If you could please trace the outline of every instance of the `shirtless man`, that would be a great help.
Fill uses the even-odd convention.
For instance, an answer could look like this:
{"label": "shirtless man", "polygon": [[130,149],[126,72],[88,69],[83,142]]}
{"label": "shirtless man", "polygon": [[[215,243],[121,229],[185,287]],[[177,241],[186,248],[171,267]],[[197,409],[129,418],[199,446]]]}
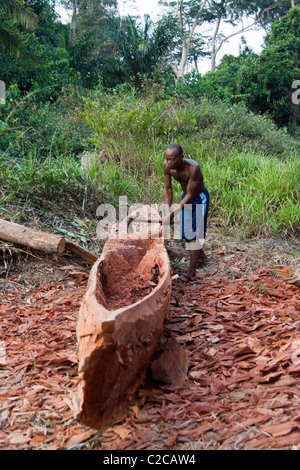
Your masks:
{"label": "shirtless man", "polygon": [[[170,224],[177,213],[181,212],[181,238],[189,242],[190,256],[190,265],[188,271],[180,276],[176,281],[179,282],[189,282],[196,276],[196,269],[201,261],[206,257],[202,249],[203,241],[205,237],[209,200],[209,192],[205,187],[202,173],[199,165],[196,161],[189,159],[184,159],[182,147],[176,144],[171,144],[166,151],[166,158],[163,164],[164,180],[164,198],[165,204],[170,208],[169,212],[163,219],[162,224]],[[171,212],[171,207],[173,198],[172,185],[172,177],[180,183],[183,193],[181,201]],[[201,209],[199,212],[199,205],[201,205]]]}

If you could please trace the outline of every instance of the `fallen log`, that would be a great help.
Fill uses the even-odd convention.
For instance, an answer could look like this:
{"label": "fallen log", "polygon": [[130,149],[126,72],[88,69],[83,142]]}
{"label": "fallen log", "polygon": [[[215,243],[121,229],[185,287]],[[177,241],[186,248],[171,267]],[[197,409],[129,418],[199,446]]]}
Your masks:
{"label": "fallen log", "polygon": [[68,249],[79,256],[92,264],[96,262],[98,258],[95,254],[89,251],[75,243],[68,239],[66,239],[65,248]]}
{"label": "fallen log", "polygon": [[[161,342],[166,323],[170,318],[171,280],[170,262],[162,238],[150,239],[148,233],[148,224],[142,224],[138,233],[134,232],[121,239],[116,235],[120,232],[118,226],[105,243],[101,256],[91,269],[87,290],[79,312],[77,327],[77,350],[79,365],[78,389],[73,401],[75,418],[80,422],[91,427],[99,429],[112,424],[126,417],[128,405],[137,388],[146,376],[147,368]],[[152,229],[159,230],[159,226]]]}
{"label": "fallen log", "polygon": [[65,238],[61,236],[32,229],[15,223],[0,219],[0,239],[10,242],[28,247],[34,249],[42,251],[46,253],[56,253],[60,254],[64,251],[65,247]]}
{"label": "fallen log", "polygon": [[0,239],[9,242],[47,253],[51,253],[62,254],[66,249],[71,251],[92,264],[96,262],[98,258],[95,254],[91,252],[72,241],[61,236],[29,228],[19,224],[0,219]]}

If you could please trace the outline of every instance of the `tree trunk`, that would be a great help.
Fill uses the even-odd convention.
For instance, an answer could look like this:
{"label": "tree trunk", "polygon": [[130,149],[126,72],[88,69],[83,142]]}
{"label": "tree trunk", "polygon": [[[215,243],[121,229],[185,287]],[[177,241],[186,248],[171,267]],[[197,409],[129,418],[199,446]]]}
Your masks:
{"label": "tree trunk", "polygon": [[182,47],[182,53],[180,62],[178,70],[178,77],[176,78],[183,78],[187,61],[188,57],[189,49],[190,45],[190,41],[185,39],[183,42]]}
{"label": "tree trunk", "polygon": [[191,41],[195,30],[198,24],[203,10],[207,2],[207,0],[202,1],[198,12],[191,27],[190,31],[188,36],[186,37],[184,33],[182,4],[183,2],[182,0],[178,0],[177,5],[177,14],[179,21],[180,25],[180,29],[182,40],[182,51],[180,63],[178,69],[174,64],[172,68],[176,78],[175,79],[176,83],[180,78],[183,78],[186,65],[189,53]]}
{"label": "tree trunk", "polygon": [[47,253],[54,253],[61,254],[66,249],[71,251],[92,264],[96,262],[98,258],[95,254],[89,251],[70,240],[64,238],[64,237],[36,230],[34,230],[24,226],[0,219],[0,239],[9,242]]}
{"label": "tree trunk", "polygon": [[25,246],[48,253],[57,253],[59,254],[63,252],[65,247],[65,238],[60,236],[31,229],[27,227],[0,219],[0,239],[10,242]]}
{"label": "tree trunk", "polygon": [[195,69],[197,74],[199,74],[199,69],[197,59],[197,57],[194,57],[194,63]]}
{"label": "tree trunk", "polygon": [[211,66],[211,71],[215,71],[216,65],[216,59],[217,53],[218,51],[216,42],[217,38],[217,35],[220,27],[221,21],[221,17],[220,15],[217,19],[216,27],[212,38],[212,47]]}
{"label": "tree trunk", "polygon": [[263,18],[264,14],[268,11],[273,9],[277,6],[276,5],[272,5],[264,10],[263,11],[259,17],[250,25],[241,28],[240,30],[233,33],[223,38],[217,45],[217,39],[216,41],[217,34],[219,27],[219,25],[217,24],[214,35],[213,39],[212,62],[212,71],[216,63],[216,56],[225,42],[231,38],[244,32],[252,30]]}
{"label": "tree trunk", "polygon": [[291,6],[292,8],[295,7],[295,0],[291,0]]}
{"label": "tree trunk", "polygon": [[70,41],[71,45],[73,45],[75,41],[76,27],[77,9],[77,0],[72,0],[73,9],[71,21],[70,30]]}

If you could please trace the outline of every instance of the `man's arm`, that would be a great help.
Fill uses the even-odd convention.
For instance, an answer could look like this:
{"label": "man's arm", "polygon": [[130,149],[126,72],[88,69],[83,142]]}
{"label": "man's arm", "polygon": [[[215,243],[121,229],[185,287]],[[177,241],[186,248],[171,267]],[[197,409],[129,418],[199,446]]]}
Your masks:
{"label": "man's arm", "polygon": [[163,168],[164,174],[164,201],[167,206],[168,206],[168,210],[169,210],[172,204],[173,198],[173,193],[172,189],[171,176],[165,167],[165,164]]}

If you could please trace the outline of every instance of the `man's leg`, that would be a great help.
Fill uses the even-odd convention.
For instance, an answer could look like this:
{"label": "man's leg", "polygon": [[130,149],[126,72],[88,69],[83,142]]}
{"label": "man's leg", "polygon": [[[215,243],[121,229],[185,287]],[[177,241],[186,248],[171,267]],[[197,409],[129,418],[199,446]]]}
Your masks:
{"label": "man's leg", "polygon": [[196,270],[198,266],[201,259],[202,253],[204,254],[202,247],[203,247],[203,240],[197,239],[190,241],[188,247],[188,248],[190,252],[190,265],[186,275],[192,278],[196,275]]}
{"label": "man's leg", "polygon": [[206,225],[208,202],[204,193],[201,193],[202,197],[199,195],[200,202],[194,200],[194,204],[190,204],[181,211],[181,233],[182,239],[186,239],[185,234],[185,224],[187,228],[187,239],[189,235],[196,234],[196,238],[188,242],[186,240],[186,247],[190,252],[190,264],[188,270],[179,277],[178,282],[186,282],[192,279],[196,274],[196,269],[207,261],[207,257],[203,250],[204,241],[206,229]]}
{"label": "man's leg", "polygon": [[208,257],[206,255],[203,250],[204,241],[206,236],[207,222],[209,206],[210,199],[210,195],[206,187],[203,192],[200,196],[202,201],[203,207],[202,205],[203,209],[202,215],[203,213],[203,218],[202,223],[204,223],[203,230],[204,228],[204,233],[202,234],[203,238],[203,244],[200,250],[200,253],[198,263],[198,267],[200,267],[208,261]]}

